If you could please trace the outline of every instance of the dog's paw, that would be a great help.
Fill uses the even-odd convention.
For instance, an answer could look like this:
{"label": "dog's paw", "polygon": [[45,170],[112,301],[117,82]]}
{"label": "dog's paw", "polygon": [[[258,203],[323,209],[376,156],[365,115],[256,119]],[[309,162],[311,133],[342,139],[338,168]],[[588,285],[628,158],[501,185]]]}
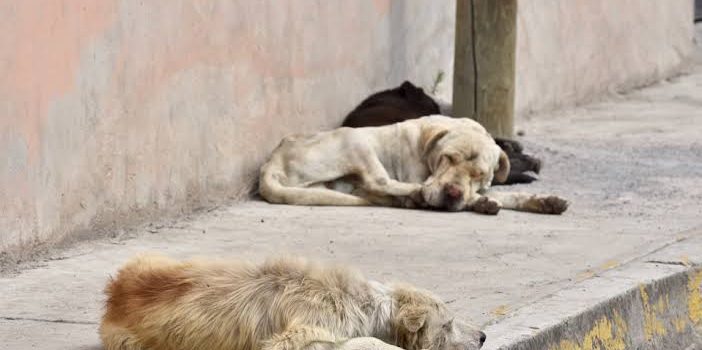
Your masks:
{"label": "dog's paw", "polygon": [[544,213],[549,214],[560,214],[566,211],[569,205],[568,201],[559,197],[555,196],[548,196],[542,200],[544,209]]}
{"label": "dog's paw", "polygon": [[472,211],[483,214],[491,215],[495,215],[499,212],[502,207],[500,203],[494,200],[487,197],[480,197],[472,206]]}
{"label": "dog's paw", "polygon": [[420,208],[420,207],[416,201],[409,197],[403,197],[401,198],[397,198],[396,203],[394,206],[402,208],[411,209],[415,209]]}
{"label": "dog's paw", "polygon": [[529,211],[544,214],[552,214],[557,215],[561,214],[566,211],[569,205],[568,201],[559,197],[555,196],[546,196],[544,197],[537,197],[530,200],[530,203],[528,203]]}

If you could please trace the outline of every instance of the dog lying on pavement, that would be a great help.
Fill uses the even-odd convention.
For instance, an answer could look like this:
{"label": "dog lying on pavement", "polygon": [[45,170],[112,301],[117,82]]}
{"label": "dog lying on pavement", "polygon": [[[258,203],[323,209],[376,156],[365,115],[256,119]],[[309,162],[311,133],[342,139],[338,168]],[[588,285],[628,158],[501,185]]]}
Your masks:
{"label": "dog lying on pavement", "polygon": [[[405,81],[401,86],[373,94],[360,103],[357,107],[348,114],[342,125],[348,127],[384,126],[429,115],[441,114],[449,116],[453,115],[451,105],[435,99],[426,94],[421,88],[415,86],[410,81]],[[506,152],[511,164],[510,172],[504,184],[529,183],[537,179],[528,172],[539,174],[541,167],[541,160],[523,153],[522,145],[516,141],[503,138],[495,138],[496,143]],[[503,183],[493,182],[493,185],[499,185]]]}
{"label": "dog lying on pavement", "polygon": [[476,212],[495,215],[502,208],[548,214],[559,214],[567,209],[567,201],[555,196],[542,196],[516,192],[497,192],[488,190],[493,180],[504,182],[509,173],[510,164],[507,156],[482,126],[471,119],[433,115],[381,127],[341,128],[309,135],[294,135],[285,138],[273,152],[269,160],[260,169],[259,192],[263,198],[272,203],[303,205],[356,206],[376,205],[387,206],[432,208],[453,211],[471,210]]}
{"label": "dog lying on pavement", "polygon": [[108,284],[106,310],[100,326],[100,336],[106,350],[163,350],[186,349],[231,350],[418,350],[478,350],[485,341],[485,334],[453,316],[442,301],[429,292],[407,285],[389,285],[367,280],[355,271],[340,267],[327,267],[297,259],[277,259],[257,266],[246,262],[215,262],[199,261],[181,262],[158,256],[143,256],[128,262]]}

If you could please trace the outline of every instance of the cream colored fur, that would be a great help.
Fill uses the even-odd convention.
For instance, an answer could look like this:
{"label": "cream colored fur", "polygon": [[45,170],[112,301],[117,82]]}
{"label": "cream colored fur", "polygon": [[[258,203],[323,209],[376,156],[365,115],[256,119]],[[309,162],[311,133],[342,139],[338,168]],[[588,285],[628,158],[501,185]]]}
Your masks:
{"label": "cream colored fur", "polygon": [[[498,181],[504,181],[509,173],[509,159],[483,127],[471,119],[434,115],[382,127],[344,128],[308,135],[295,135],[285,138],[274,151],[269,161],[261,167],[259,191],[263,198],[272,203],[304,205],[345,205],[352,206],[372,205],[439,208],[451,211],[470,210],[494,215],[502,208],[553,214],[560,214],[567,206],[567,202],[557,197],[505,193],[493,194],[488,190],[494,176]],[[538,205],[547,200],[550,205]]]}
{"label": "cream colored fur", "polygon": [[407,350],[474,350],[480,347],[482,333],[453,317],[442,302],[429,292],[405,285],[387,285],[366,280],[358,272],[342,267],[328,267],[296,259],[275,259],[259,265],[243,262],[177,261],[157,256],[141,256],[127,263],[108,284],[106,310],[100,328],[100,335],[106,350],[173,350],[177,349],[240,350],[374,350],[392,350],[397,346]]}

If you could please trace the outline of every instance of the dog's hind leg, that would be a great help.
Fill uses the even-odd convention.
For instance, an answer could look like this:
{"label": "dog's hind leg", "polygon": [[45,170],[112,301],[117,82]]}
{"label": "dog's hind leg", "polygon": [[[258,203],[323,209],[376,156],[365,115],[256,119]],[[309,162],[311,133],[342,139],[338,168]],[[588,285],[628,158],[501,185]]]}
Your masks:
{"label": "dog's hind leg", "polygon": [[265,165],[261,174],[259,186],[259,192],[264,199],[271,203],[301,205],[340,206],[368,206],[373,204],[367,199],[354,195],[337,191],[320,186],[308,187],[296,187],[285,184],[280,180],[285,176],[278,172],[269,170]]}
{"label": "dog's hind leg", "polygon": [[290,187],[283,186],[279,188],[274,196],[264,196],[265,199],[273,203],[300,205],[323,206],[370,206],[374,204],[364,198],[324,188],[312,188]]}
{"label": "dog's hind leg", "polygon": [[483,194],[486,197],[497,201],[501,203],[503,208],[512,210],[530,212],[544,214],[562,214],[568,207],[569,203],[565,200],[556,196],[551,196],[537,195],[520,192],[506,192],[489,190]]}

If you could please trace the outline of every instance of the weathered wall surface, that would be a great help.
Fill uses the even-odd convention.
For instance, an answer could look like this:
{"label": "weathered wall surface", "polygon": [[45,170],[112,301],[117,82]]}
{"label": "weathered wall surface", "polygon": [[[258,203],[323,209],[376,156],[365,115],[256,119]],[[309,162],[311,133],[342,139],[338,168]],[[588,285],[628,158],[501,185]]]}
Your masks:
{"label": "weathered wall surface", "polygon": [[0,1],[0,128],[0,251],[54,240],[100,228],[216,202],[245,193],[255,170],[284,134],[337,127],[346,112],[367,92],[395,84],[406,78],[429,84],[439,70],[450,72],[452,64],[452,26],[454,5],[447,2],[370,0],[282,1],[216,0],[208,1],[178,0],[141,1],[137,0],[23,0]]}
{"label": "weathered wall surface", "polygon": [[[0,1],[0,133],[0,253],[95,230],[235,198],[246,192],[257,168],[284,134],[336,127],[349,109],[371,91],[395,85],[408,78],[428,89],[440,71],[446,74],[436,93],[445,98],[451,97],[455,1],[397,0],[254,1],[244,0],[48,0]],[[692,5],[688,0],[651,1],[645,0],[610,1],[606,0],[532,0],[520,1],[517,104],[520,112],[573,103],[614,87],[631,85],[661,77],[673,71],[690,50]]]}
{"label": "weathered wall surface", "polygon": [[693,43],[693,1],[687,0],[654,1],[650,0],[572,0],[568,1],[552,0],[525,0],[519,2],[518,29],[516,107],[519,114],[567,106],[590,100],[604,92],[623,90],[653,82],[674,74],[692,53]]}

